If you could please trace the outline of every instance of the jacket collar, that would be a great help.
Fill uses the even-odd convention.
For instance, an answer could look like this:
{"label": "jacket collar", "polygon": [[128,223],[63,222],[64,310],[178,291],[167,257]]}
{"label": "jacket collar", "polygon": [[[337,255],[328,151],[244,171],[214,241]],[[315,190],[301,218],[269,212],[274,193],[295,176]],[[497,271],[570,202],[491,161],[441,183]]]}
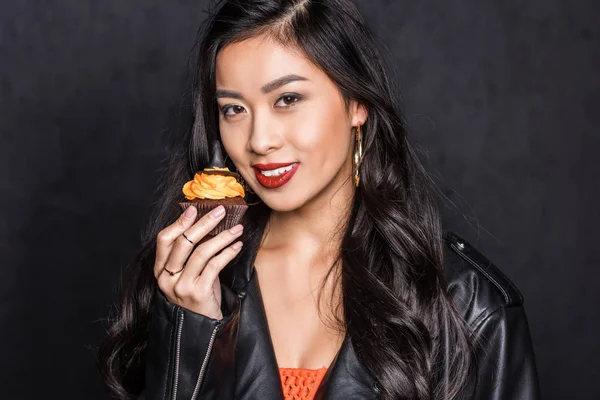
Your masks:
{"label": "jacket collar", "polygon": [[[273,346],[270,335],[263,302],[256,272],[253,268],[249,280],[244,288],[236,353],[236,364],[237,390],[241,398],[258,398],[281,399],[281,382]],[[346,336],[337,354],[322,381],[316,393],[315,400],[345,400],[351,398],[372,399],[377,398],[374,382],[362,365],[357,359],[350,339]]]}
{"label": "jacket collar", "polygon": [[[242,300],[236,357],[236,373],[240,398],[258,398],[281,399],[282,394],[280,377],[273,346],[270,335],[265,310],[254,264],[257,252],[251,245],[249,250],[240,256],[226,272],[223,282],[229,283],[231,288]],[[357,358],[350,339],[347,335],[322,381],[315,396],[315,400],[329,399],[334,400],[346,400],[350,398],[373,399],[377,398],[374,382]]]}

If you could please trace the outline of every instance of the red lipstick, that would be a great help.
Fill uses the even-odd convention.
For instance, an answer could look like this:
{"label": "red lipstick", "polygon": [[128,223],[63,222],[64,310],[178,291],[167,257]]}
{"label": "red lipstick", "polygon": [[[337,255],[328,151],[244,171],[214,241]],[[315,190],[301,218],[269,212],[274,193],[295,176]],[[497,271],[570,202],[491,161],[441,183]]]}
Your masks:
{"label": "red lipstick", "polygon": [[299,167],[299,163],[296,163],[292,169],[281,174],[277,176],[266,176],[261,173],[261,170],[271,170],[279,168],[289,166],[295,163],[278,163],[258,164],[254,164],[253,167],[256,177],[260,184],[267,188],[277,188],[282,186],[290,180],[293,176]]}
{"label": "red lipstick", "polygon": [[286,163],[274,163],[262,164],[260,163],[252,165],[252,166],[261,170],[271,170],[288,166],[295,163],[293,162],[288,162]]}

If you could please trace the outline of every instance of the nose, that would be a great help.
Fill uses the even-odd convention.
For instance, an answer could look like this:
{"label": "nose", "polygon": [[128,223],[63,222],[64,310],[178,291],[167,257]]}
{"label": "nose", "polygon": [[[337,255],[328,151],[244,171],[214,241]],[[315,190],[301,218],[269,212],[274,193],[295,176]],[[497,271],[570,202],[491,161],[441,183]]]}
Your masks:
{"label": "nose", "polygon": [[282,147],[284,140],[281,134],[277,123],[274,118],[270,118],[268,111],[260,113],[255,113],[251,128],[251,132],[248,144],[250,152],[260,155],[266,155]]}

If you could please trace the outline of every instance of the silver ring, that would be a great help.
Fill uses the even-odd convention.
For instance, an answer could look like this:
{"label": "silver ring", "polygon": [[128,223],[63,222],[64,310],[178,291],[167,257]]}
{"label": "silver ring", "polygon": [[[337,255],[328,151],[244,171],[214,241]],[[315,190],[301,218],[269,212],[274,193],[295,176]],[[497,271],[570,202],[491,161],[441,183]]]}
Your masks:
{"label": "silver ring", "polygon": [[186,233],[182,233],[183,237],[189,242],[193,245],[195,245],[195,243],[188,238],[185,234]]}

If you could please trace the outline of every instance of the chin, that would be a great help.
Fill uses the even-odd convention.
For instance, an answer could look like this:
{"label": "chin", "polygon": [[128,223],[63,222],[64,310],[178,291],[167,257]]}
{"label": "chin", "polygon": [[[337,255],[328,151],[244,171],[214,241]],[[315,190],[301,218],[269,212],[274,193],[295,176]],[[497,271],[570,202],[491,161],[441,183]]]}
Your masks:
{"label": "chin", "polygon": [[264,196],[259,196],[262,201],[273,211],[280,212],[288,212],[296,210],[304,204],[300,198],[296,196],[292,197],[283,193],[271,193]]}
{"label": "chin", "polygon": [[263,199],[263,201],[272,211],[281,212],[290,212],[297,209],[301,206],[295,202],[291,202],[288,200],[283,199],[279,200],[267,200]]}

